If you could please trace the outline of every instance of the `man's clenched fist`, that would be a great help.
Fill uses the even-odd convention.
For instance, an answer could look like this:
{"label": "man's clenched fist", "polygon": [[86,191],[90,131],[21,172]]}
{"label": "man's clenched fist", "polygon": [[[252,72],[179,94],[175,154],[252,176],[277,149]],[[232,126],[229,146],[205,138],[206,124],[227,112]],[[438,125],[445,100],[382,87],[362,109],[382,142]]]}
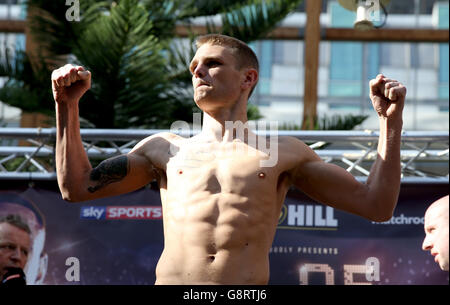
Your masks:
{"label": "man's clenched fist", "polygon": [[374,108],[380,117],[390,118],[394,118],[401,117],[404,105],[404,102],[406,94],[406,87],[402,84],[396,80],[390,79],[381,74],[379,74],[376,78],[370,81],[370,96]]}
{"label": "man's clenched fist", "polygon": [[52,74],[52,87],[54,99],[58,103],[64,102],[65,103],[77,103],[86,91],[90,88],[91,84],[91,73],[80,66],[76,66],[69,64],[53,71]]}

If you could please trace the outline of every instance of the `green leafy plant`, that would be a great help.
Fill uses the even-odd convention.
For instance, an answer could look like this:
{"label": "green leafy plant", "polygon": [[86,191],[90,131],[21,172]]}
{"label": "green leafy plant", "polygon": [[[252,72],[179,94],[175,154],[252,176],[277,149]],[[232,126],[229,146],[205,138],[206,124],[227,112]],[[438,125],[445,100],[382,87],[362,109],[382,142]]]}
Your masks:
{"label": "green leafy plant", "polygon": [[[5,47],[0,55],[0,76],[7,77],[6,83],[0,89],[0,99],[10,105],[21,109],[26,112],[40,112],[48,115],[52,114],[54,106],[50,84],[51,72],[43,65],[39,65],[34,72],[29,56],[24,51],[19,51],[14,54],[11,49]],[[41,62],[44,61],[40,57]]]}
{"label": "green leafy plant", "polygon": [[[80,115],[86,124],[100,128],[168,128],[172,122],[177,120],[192,121],[192,113],[199,111],[192,99],[191,78],[188,67],[194,52],[192,44],[195,36],[193,30],[194,18],[203,17],[210,32],[216,32],[233,36],[247,42],[262,38],[300,4],[301,0],[132,0],[101,1],[87,0],[79,1],[81,21],[72,23],[65,18],[67,7],[63,1],[28,0],[27,4],[31,18],[30,26],[34,37],[40,46],[38,53],[45,64],[41,65],[45,72],[41,74],[30,65],[20,75],[14,72],[14,67],[6,64],[0,58],[0,63],[4,68],[1,75],[8,77],[7,87],[1,101],[25,110],[24,99],[31,106],[27,109],[47,113],[54,113],[53,97],[49,96],[51,70],[68,62],[83,66],[90,70],[93,78],[92,87],[83,97],[80,103]],[[186,43],[179,43],[174,30],[178,24],[184,25],[191,33]],[[17,65],[26,67],[19,62],[27,57],[17,56]],[[21,88],[29,88],[26,94],[20,95]],[[221,20],[222,26],[218,28],[215,17]],[[40,87],[34,87],[35,82],[40,83]]]}
{"label": "green leafy plant", "polygon": [[[314,130],[351,130],[362,123],[370,116],[366,115],[355,115],[351,114],[345,115],[339,115],[335,114],[337,115],[329,116],[325,115],[318,119],[316,122]],[[282,123],[279,128],[281,130],[301,130],[301,126],[294,123]]]}

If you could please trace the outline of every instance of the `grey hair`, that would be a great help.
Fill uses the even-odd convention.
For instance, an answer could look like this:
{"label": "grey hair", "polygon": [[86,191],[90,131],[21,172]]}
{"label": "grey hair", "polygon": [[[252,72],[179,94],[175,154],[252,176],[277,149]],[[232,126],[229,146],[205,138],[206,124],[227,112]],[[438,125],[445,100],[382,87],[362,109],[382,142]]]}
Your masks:
{"label": "grey hair", "polygon": [[5,216],[0,216],[0,223],[7,223],[17,227],[25,231],[29,234],[31,234],[31,231],[29,225],[24,221],[20,215],[14,214],[9,214]]}

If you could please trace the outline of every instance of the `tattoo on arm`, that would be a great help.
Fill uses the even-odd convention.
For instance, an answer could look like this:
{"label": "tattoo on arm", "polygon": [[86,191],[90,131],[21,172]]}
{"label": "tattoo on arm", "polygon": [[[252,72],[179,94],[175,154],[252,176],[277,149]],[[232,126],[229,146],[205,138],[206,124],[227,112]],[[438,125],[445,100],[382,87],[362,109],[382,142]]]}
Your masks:
{"label": "tattoo on arm", "polygon": [[98,182],[94,187],[88,187],[88,191],[92,193],[98,190],[111,183],[121,181],[128,173],[128,159],[126,155],[122,155],[112,158],[108,159],[102,162],[95,168],[91,172],[90,176],[90,180]]}

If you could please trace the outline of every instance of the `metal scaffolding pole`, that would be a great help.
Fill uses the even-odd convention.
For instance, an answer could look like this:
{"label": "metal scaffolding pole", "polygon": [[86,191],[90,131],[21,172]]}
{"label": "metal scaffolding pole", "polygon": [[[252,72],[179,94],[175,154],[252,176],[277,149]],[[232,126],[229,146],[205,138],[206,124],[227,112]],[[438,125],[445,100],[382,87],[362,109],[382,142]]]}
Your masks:
{"label": "metal scaffolding pole", "polygon": [[[0,180],[56,180],[55,165],[55,150],[56,128],[0,128],[0,143],[7,141],[17,143],[26,141],[28,146],[9,145],[0,146]],[[298,138],[307,144],[326,162],[339,165],[354,175],[357,180],[364,181],[367,177],[371,166],[377,155],[378,132],[374,131],[301,131],[267,130],[263,129],[254,131],[260,136],[290,136]],[[401,161],[402,165],[402,183],[449,183],[449,131],[412,131],[402,133]],[[142,139],[160,132],[172,132],[184,137],[190,137],[199,132],[195,130],[179,130],[175,131],[154,129],[129,130],[117,129],[81,129],[81,136],[85,149],[90,160],[97,162],[119,154],[126,154]]]}

